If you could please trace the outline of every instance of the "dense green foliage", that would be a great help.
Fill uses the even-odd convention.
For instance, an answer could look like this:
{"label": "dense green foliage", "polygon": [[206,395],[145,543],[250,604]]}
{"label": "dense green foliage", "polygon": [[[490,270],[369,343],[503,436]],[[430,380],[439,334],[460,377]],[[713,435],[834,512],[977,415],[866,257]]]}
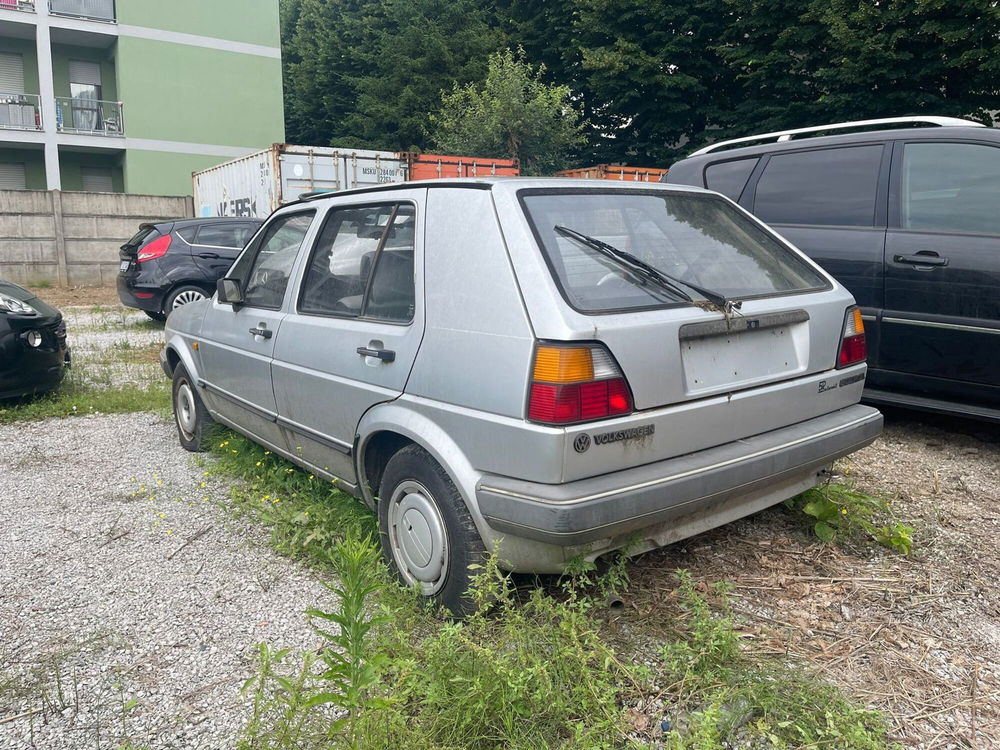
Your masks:
{"label": "dense green foliage", "polygon": [[546,174],[566,167],[567,155],[584,142],[576,111],[569,100],[571,92],[567,87],[545,84],[541,79],[545,66],[536,71],[520,57],[508,50],[490,56],[488,73],[482,87],[471,83],[463,88],[456,85],[452,92],[445,94],[440,111],[431,116],[434,144],[445,153],[466,154],[488,157],[518,157],[524,174]]}
{"label": "dense green foliage", "polygon": [[639,0],[493,0],[282,0],[287,130],[290,141],[388,149],[431,148],[434,144],[431,115],[442,108],[442,96],[473,83],[482,88],[490,53],[523,47],[529,65],[544,65],[545,83],[567,88],[585,123],[586,141],[565,145],[563,157],[582,164],[610,161],[665,167],[675,158],[705,141],[774,129],[850,119],[919,113],[970,116],[992,125],[992,113],[1000,109],[1000,10],[992,0],[679,0],[651,2]]}

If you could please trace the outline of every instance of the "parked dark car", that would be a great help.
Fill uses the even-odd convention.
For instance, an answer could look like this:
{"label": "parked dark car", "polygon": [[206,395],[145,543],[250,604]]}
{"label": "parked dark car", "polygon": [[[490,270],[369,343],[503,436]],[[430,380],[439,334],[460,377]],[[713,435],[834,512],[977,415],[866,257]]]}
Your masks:
{"label": "parked dark car", "polygon": [[70,361],[70,353],[66,343],[66,329],[60,311],[46,304],[31,292],[17,285],[0,280],[0,400],[50,391],[58,386]]}
{"label": "parked dark car", "polygon": [[120,248],[120,268],[117,281],[118,297],[124,305],[142,310],[151,318],[162,321],[175,307],[212,296],[216,281],[224,275],[246,243],[263,222],[259,219],[199,218],[141,225],[136,235]]}
{"label": "parked dark car", "polygon": [[[892,118],[802,129],[714,144],[673,165],[663,181],[707,187],[722,193],[769,224],[824,267],[852,292],[863,312],[869,353],[865,400],[1000,421],[1000,130],[953,118]],[[856,131],[831,136],[839,129]],[[879,128],[858,133],[859,127]]]}

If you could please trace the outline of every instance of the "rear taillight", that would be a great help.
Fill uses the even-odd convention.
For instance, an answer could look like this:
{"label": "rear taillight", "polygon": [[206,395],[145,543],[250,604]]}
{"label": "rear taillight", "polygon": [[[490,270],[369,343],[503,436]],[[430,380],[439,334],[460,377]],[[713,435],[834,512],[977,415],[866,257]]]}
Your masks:
{"label": "rear taillight", "polygon": [[171,235],[168,234],[156,239],[139,249],[136,260],[140,263],[146,261],[162,257],[166,254],[169,249],[171,242]]}
{"label": "rear taillight", "polygon": [[598,345],[560,345],[540,344],[536,349],[528,407],[528,419],[547,424],[567,424],[629,414],[633,408],[631,395],[625,378],[607,350]]}
{"label": "rear taillight", "polygon": [[866,361],[867,352],[863,321],[859,307],[848,309],[846,316],[838,356],[837,368],[838,369]]}

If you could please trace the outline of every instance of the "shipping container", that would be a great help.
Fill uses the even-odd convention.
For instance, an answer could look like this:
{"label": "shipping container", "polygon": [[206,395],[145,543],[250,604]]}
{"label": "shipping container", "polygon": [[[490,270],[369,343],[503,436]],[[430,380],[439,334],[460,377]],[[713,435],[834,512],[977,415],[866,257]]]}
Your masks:
{"label": "shipping container", "polygon": [[469,178],[489,176],[520,176],[518,159],[509,159],[431,154],[421,154],[410,152],[399,155],[407,161],[410,180],[420,180],[446,178]]}
{"label": "shipping container", "polygon": [[666,174],[669,170],[660,168],[648,168],[606,164],[584,168],[570,169],[557,172],[557,176],[581,179],[597,179],[642,182],[658,182],[662,176]]}
{"label": "shipping container", "polygon": [[278,207],[310,192],[330,192],[351,188],[406,181],[408,172],[407,160],[393,152],[354,150],[275,144],[269,148],[193,174],[193,190],[195,209],[198,216],[265,217]]}

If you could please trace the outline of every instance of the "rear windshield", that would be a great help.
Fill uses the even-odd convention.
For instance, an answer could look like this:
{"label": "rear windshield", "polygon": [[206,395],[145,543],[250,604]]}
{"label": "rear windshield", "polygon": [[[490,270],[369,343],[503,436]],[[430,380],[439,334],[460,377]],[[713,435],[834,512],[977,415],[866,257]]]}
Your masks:
{"label": "rear windshield", "polygon": [[125,244],[129,247],[138,247],[145,241],[150,241],[160,236],[159,231],[152,225],[147,225],[140,227],[139,231]]}
{"label": "rear windshield", "polygon": [[[601,312],[688,304],[683,299],[647,282],[598,250],[568,235],[567,230],[587,236],[626,252],[665,274],[734,300],[823,289],[829,283],[807,263],[721,198],[709,195],[640,191],[599,191],[543,190],[520,192],[521,200],[550,268],[567,302],[580,312]],[[680,283],[679,287],[696,300],[705,297]]]}

